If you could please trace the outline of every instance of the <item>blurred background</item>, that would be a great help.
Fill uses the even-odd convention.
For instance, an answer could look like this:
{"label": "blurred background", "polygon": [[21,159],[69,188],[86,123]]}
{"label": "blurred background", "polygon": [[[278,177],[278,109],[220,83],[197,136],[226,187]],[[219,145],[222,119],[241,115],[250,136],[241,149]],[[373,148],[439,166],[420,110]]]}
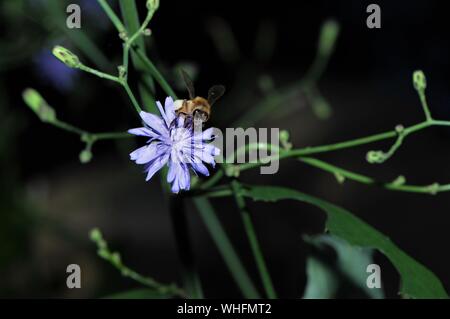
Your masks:
{"label": "blurred background", "polygon": [[[92,162],[80,164],[79,155],[84,146],[78,137],[43,123],[26,107],[21,98],[22,91],[29,86],[37,89],[57,112],[59,118],[93,132],[124,131],[139,124],[128,98],[117,85],[67,67],[51,55],[53,45],[63,45],[76,53],[85,64],[113,74],[121,61],[121,41],[109,20],[95,0],[1,0],[0,5],[0,252],[0,296],[9,298],[32,297],[100,297],[138,286],[97,256],[95,246],[89,239],[90,228],[99,227],[112,248],[121,252],[125,264],[162,282],[179,282],[179,263],[166,204],[156,179],[146,184],[140,168],[129,161],[128,154],[139,144],[132,140],[98,142],[94,147]],[[185,1],[164,0],[150,25],[153,36],[146,38],[148,54],[182,97],[185,93],[176,69],[182,65],[194,77],[197,93],[205,95],[211,85],[221,83],[227,87],[227,95],[215,106],[210,125],[222,128],[229,127],[260,101],[287,88],[294,93],[277,105],[263,118],[255,119],[257,127],[276,127],[288,130],[294,147],[333,143],[393,129],[397,124],[410,125],[423,120],[423,114],[411,80],[413,70],[424,69],[428,82],[427,94],[435,118],[450,120],[450,44],[448,40],[445,5],[442,1],[376,2],[381,8],[381,29],[367,29],[366,22],[368,1],[260,1],[252,5],[237,1]],[[399,247],[433,271],[450,291],[450,257],[447,251],[450,201],[447,193],[434,196],[394,192],[349,182],[340,185],[333,176],[293,160],[282,161],[278,175],[260,176],[257,170],[242,174],[242,180],[249,183],[285,185],[325,199],[349,210],[391,238]],[[324,214],[312,207],[297,203],[285,202],[276,204],[248,204],[254,215],[254,224],[278,294],[285,298],[301,298],[306,284],[305,261],[310,249],[301,236],[323,232]],[[328,154],[319,157],[336,165],[386,181],[403,174],[411,184],[450,183],[450,129],[432,128],[408,138],[394,157],[382,165],[370,165],[365,160],[366,151],[373,149],[387,149],[392,141]],[[207,298],[241,296],[195,209],[188,204],[189,230],[198,269]],[[326,69],[317,84],[319,100],[311,98],[295,88],[315,59],[322,24],[330,18],[339,24],[340,32]],[[228,198],[213,200],[220,219],[255,281],[258,277],[237,211]],[[395,298],[400,279],[393,268],[381,254],[374,257],[381,266],[385,295]],[[66,266],[73,263],[80,264],[82,271],[82,289],[68,289],[66,285]],[[80,4],[82,29],[67,29],[65,8],[70,3]],[[136,92],[135,73],[131,73],[130,84]],[[157,99],[164,100],[164,92],[157,88]],[[140,4],[141,19],[145,14],[144,3]],[[117,1],[110,1],[118,14]]]}

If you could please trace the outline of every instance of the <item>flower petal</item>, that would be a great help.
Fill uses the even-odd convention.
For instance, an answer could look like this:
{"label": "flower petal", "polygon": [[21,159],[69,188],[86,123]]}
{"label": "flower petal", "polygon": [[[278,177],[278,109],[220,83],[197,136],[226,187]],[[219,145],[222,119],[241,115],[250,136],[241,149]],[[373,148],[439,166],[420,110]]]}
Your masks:
{"label": "flower petal", "polygon": [[148,166],[147,169],[147,174],[146,181],[148,181],[153,177],[155,173],[161,169],[167,162],[169,158],[169,156],[167,153],[166,155],[155,158]]}
{"label": "flower petal", "polygon": [[135,160],[136,164],[145,164],[152,161],[157,157],[163,156],[166,152],[160,147],[159,143],[152,143],[148,145],[146,145],[144,150],[139,153],[139,158],[138,156]]}
{"label": "flower petal", "polygon": [[199,173],[205,176],[209,176],[209,171],[206,166],[202,163],[200,163],[192,162],[191,165],[193,169],[196,173]]}
{"label": "flower petal", "polygon": [[148,127],[157,133],[166,137],[169,136],[169,131],[163,119],[153,114],[142,111],[141,110],[140,115],[142,119]]}
{"label": "flower petal", "polygon": [[170,125],[170,123],[167,117],[164,109],[162,105],[158,100],[156,103],[156,104],[162,117],[164,120],[168,128]]}
{"label": "flower petal", "polygon": [[139,158],[140,158],[142,153],[147,147],[148,146],[145,146],[141,147],[137,149],[131,153],[130,154],[130,159],[134,161]]}
{"label": "flower petal", "polygon": [[173,97],[167,97],[165,101],[165,113],[168,121],[168,125],[170,125],[172,123],[176,116],[175,111],[174,102],[172,98]]}
{"label": "flower petal", "polygon": [[136,128],[128,130],[128,133],[139,136],[156,137],[157,135],[149,129],[145,127],[138,127],[140,128]]}

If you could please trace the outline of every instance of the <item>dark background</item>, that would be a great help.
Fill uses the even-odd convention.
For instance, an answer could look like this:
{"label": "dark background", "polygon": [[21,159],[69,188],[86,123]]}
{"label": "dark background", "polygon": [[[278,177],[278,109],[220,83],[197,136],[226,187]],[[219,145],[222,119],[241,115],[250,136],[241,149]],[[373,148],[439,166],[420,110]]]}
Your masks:
{"label": "dark background", "polygon": [[[93,161],[85,165],[78,162],[78,155],[84,146],[77,137],[41,123],[21,101],[21,92],[28,87],[37,88],[63,120],[94,132],[121,130],[140,125],[123,91],[113,84],[77,71],[70,71],[46,54],[56,43],[69,47],[89,66],[92,62],[81,54],[65,32],[84,32],[98,45],[109,60],[105,70],[111,73],[120,62],[121,48],[117,33],[95,1],[74,1],[82,10],[82,30],[64,31],[52,20],[49,8],[56,4],[52,1],[1,1],[0,104],[1,207],[0,214],[0,297],[98,297],[136,286],[95,255],[95,246],[88,240],[88,231],[95,226],[101,227],[112,248],[121,251],[126,264],[163,282],[179,280],[179,266],[167,210],[156,179],[146,184],[140,169],[129,162],[128,154],[137,144],[131,141],[97,143]],[[225,128],[260,97],[257,84],[261,75],[271,75],[277,88],[302,78],[314,58],[321,24],[331,17],[342,26],[335,51],[319,86],[333,109],[332,118],[319,120],[299,93],[297,100],[284,107],[298,108],[287,117],[271,116],[257,124],[261,127],[278,127],[289,130],[295,147],[337,142],[393,129],[397,124],[410,125],[422,120],[423,114],[411,80],[413,70],[423,69],[428,79],[428,97],[433,115],[440,119],[450,119],[448,26],[444,1],[377,1],[381,8],[382,28],[378,30],[366,28],[366,1],[320,1],[295,3],[291,1],[164,1],[150,25],[153,33],[147,51],[176,86],[175,66],[182,61],[197,65],[196,89],[203,94],[214,83],[226,84],[228,93],[214,111],[211,125]],[[242,180],[251,183],[285,185],[323,198],[348,209],[388,236],[410,255],[428,267],[450,288],[450,259],[447,252],[449,216],[449,201],[446,193],[435,196],[393,192],[348,182],[340,186],[332,176],[293,160],[286,160],[276,176],[260,176],[255,172],[243,174]],[[314,234],[323,230],[324,215],[320,211],[302,204],[288,202],[277,204],[250,204],[256,229],[279,297],[300,297],[305,285],[305,258],[309,249],[302,239],[303,234]],[[382,165],[370,165],[363,159],[368,149],[388,149],[390,142],[326,154],[320,157],[334,164],[387,181],[404,174],[411,185],[449,182],[450,133],[447,129],[432,128],[409,137],[394,157]],[[188,210],[189,224],[197,263],[207,297],[236,297],[240,295],[194,208]],[[237,212],[228,199],[213,201],[221,220],[256,281],[257,275]],[[223,60],[212,40],[217,20],[231,29],[239,49],[233,60]],[[255,40],[262,24],[275,29],[273,54],[262,60],[255,51]],[[70,291],[65,286],[65,267],[71,263],[79,263],[83,272],[83,289]],[[376,260],[381,263],[386,293],[395,298],[399,279],[393,268],[381,255]],[[164,100],[164,92],[158,91],[157,99]]]}

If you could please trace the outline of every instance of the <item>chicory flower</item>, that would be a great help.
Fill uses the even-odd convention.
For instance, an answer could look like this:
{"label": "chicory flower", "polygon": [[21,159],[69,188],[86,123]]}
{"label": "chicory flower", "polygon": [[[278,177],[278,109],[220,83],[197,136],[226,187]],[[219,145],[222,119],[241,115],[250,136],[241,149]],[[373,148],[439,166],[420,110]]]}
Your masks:
{"label": "chicory flower", "polygon": [[139,136],[144,136],[149,138],[146,145],[137,149],[130,154],[130,158],[137,164],[144,165],[147,174],[146,181],[150,180],[157,171],[168,165],[167,182],[171,184],[171,189],[173,193],[177,193],[181,190],[189,190],[190,186],[190,170],[201,175],[209,176],[209,172],[207,167],[204,163],[215,166],[215,156],[220,154],[220,150],[210,143],[214,138],[213,133],[213,127],[203,131],[194,129],[194,124],[192,118],[181,115],[177,116],[175,112],[173,98],[166,98],[164,108],[159,101],[157,105],[162,117],[142,111],[140,115],[143,121],[144,127],[131,129],[127,132]]}

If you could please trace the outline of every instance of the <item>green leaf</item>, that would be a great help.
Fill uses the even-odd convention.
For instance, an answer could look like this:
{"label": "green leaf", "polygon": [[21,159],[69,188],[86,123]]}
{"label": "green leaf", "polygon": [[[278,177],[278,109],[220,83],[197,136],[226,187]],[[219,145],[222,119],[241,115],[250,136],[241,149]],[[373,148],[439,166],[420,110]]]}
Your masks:
{"label": "green leaf", "polygon": [[382,253],[390,260],[401,276],[401,281],[400,294],[405,297],[418,298],[449,298],[440,280],[429,270],[400,249],[387,237],[348,211],[318,198],[287,188],[271,186],[253,186],[243,190],[244,195],[251,198],[256,201],[261,201],[272,202],[291,199],[311,204],[323,210],[327,213],[326,229],[332,234],[346,240],[349,244],[362,247],[368,247],[376,249]]}
{"label": "green leaf", "polygon": [[[327,235],[320,235],[313,237],[306,237],[305,241],[316,247],[320,250],[324,250],[324,246],[330,246],[336,251],[337,259],[333,264],[327,265],[313,257],[309,257],[307,261],[307,265],[308,280],[304,298],[330,298],[335,297],[338,291],[339,285],[343,286],[344,282],[340,282],[336,283],[337,279],[350,283],[353,288],[361,291],[370,298],[379,299],[384,297],[382,289],[369,289],[366,283],[368,274],[366,271],[368,265],[373,264],[373,249],[350,245],[349,243],[339,237]],[[318,267],[315,269],[309,269],[308,267]],[[326,283],[323,278],[328,278]]]}
{"label": "green leaf", "polygon": [[168,294],[164,294],[155,290],[149,289],[133,289],[135,290],[131,290],[117,293],[103,297],[103,299],[167,299],[172,297],[172,295]]}

